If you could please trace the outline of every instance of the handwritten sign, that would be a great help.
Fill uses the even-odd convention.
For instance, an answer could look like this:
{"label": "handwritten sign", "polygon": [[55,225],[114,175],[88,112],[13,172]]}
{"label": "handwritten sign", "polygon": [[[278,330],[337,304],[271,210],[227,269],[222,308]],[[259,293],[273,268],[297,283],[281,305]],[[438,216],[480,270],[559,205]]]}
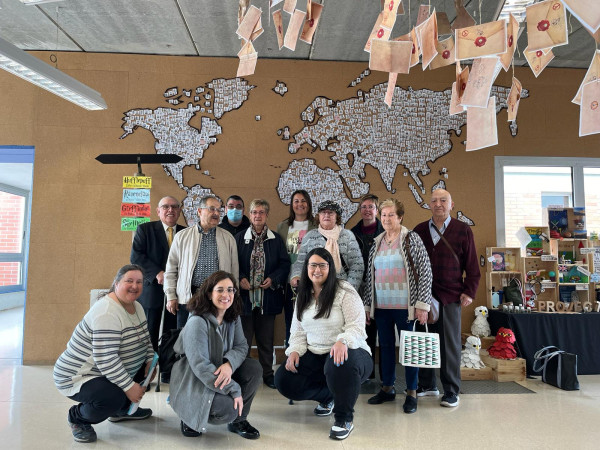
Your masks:
{"label": "handwritten sign", "polygon": [[124,176],[123,179],[123,188],[151,188],[151,177]]}
{"label": "handwritten sign", "polygon": [[135,231],[139,224],[145,223],[150,221],[150,217],[121,217],[121,231]]}
{"label": "handwritten sign", "polygon": [[151,213],[151,208],[149,203],[145,204],[127,203],[122,203],[121,208],[121,217],[150,217]]}
{"label": "handwritten sign", "polygon": [[123,194],[122,203],[150,203],[150,189],[123,189]]}
{"label": "handwritten sign", "polygon": [[541,255],[541,261],[557,261],[557,257],[553,255]]}

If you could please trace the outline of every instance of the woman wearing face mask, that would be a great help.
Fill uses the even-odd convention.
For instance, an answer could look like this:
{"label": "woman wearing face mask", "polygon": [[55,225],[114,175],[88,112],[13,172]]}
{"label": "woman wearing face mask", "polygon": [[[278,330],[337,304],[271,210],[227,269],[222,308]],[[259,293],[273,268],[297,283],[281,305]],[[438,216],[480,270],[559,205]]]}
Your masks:
{"label": "woman wearing face mask", "polygon": [[255,337],[258,350],[259,360],[263,369],[263,380],[266,385],[274,390],[273,371],[274,327],[276,315],[281,313],[283,308],[284,288],[289,275],[290,261],[284,243],[280,236],[270,230],[267,226],[267,222],[269,211],[269,203],[263,199],[254,199],[250,206],[251,225],[245,232],[241,232],[236,235],[236,241],[238,253],[240,285],[243,307],[241,322],[250,348]]}
{"label": "woman wearing face mask", "polygon": [[[303,239],[307,232],[316,228],[313,220],[312,209],[312,201],[307,191],[303,190],[295,190],[291,196],[289,217],[277,225],[277,232],[282,238],[286,245],[291,264],[295,263]],[[284,312],[286,328],[286,346],[289,345],[290,330],[294,307],[293,299],[295,296],[289,281],[286,285],[284,304]]]}
{"label": "woman wearing face mask", "polygon": [[249,219],[244,214],[245,205],[242,198],[237,195],[231,195],[227,200],[225,207],[226,214],[219,225],[219,227],[229,231],[234,237],[239,232],[247,229],[250,225]]}
{"label": "woman wearing face mask", "polygon": [[358,291],[363,278],[364,264],[359,246],[353,233],[342,226],[342,209],[336,202],[328,200],[323,202],[319,205],[317,219],[318,229],[309,231],[302,240],[297,259],[292,267],[290,284],[294,287],[298,285],[301,271],[306,259],[306,255],[313,249],[319,247],[327,249],[331,254],[334,261],[337,277],[348,282]]}

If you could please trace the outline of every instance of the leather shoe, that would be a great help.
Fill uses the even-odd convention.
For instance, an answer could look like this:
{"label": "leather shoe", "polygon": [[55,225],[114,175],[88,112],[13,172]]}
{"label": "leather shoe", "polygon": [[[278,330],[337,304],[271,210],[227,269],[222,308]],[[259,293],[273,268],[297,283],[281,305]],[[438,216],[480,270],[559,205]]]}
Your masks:
{"label": "leather shoe", "polygon": [[162,384],[169,384],[170,382],[170,373],[161,373],[160,380]]}
{"label": "leather shoe", "polygon": [[368,399],[368,403],[371,404],[382,404],[382,403],[395,400],[395,397],[396,393],[394,388],[393,388],[388,392],[384,392],[386,391],[381,390],[374,396]]}
{"label": "leather shoe", "polygon": [[188,426],[182,421],[181,422],[180,426],[182,434],[186,437],[197,437],[202,435],[202,433],[195,430],[194,430]]}
{"label": "leather shoe", "polygon": [[403,409],[404,413],[409,414],[415,413],[417,410],[417,399],[418,398],[407,395],[405,401],[403,405]]}
{"label": "leather shoe", "polygon": [[228,430],[231,432],[236,433],[242,437],[248,439],[259,439],[260,435],[259,431],[249,424],[250,423],[246,420],[238,422],[233,422],[228,424]]}
{"label": "leather shoe", "polygon": [[264,378],[264,384],[270,388],[272,389],[276,389],[276,387],[274,381],[274,377],[275,376],[271,375]]}

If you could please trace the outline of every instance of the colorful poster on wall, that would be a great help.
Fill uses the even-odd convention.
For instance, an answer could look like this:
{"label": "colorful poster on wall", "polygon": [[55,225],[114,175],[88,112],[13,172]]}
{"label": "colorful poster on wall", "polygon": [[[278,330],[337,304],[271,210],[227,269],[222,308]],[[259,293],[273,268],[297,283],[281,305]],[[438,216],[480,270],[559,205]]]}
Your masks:
{"label": "colorful poster on wall", "polygon": [[123,192],[122,203],[150,203],[150,189],[124,189]]}
{"label": "colorful poster on wall", "polygon": [[139,224],[145,223],[150,221],[150,217],[121,217],[121,231],[136,231]]}
{"label": "colorful poster on wall", "polygon": [[152,177],[138,176],[123,176],[123,188],[151,188],[152,182]]}
{"label": "colorful poster on wall", "polygon": [[151,207],[149,203],[144,204],[130,203],[122,203],[121,208],[121,217],[151,217]]}

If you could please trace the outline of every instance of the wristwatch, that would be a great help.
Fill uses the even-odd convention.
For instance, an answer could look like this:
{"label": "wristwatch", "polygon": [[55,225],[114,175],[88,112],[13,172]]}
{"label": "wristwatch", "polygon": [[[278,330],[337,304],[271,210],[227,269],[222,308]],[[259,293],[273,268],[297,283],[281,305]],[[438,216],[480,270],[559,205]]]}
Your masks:
{"label": "wristwatch", "polygon": [[348,343],[346,339],[344,338],[337,340],[340,342],[347,347],[348,347]]}

